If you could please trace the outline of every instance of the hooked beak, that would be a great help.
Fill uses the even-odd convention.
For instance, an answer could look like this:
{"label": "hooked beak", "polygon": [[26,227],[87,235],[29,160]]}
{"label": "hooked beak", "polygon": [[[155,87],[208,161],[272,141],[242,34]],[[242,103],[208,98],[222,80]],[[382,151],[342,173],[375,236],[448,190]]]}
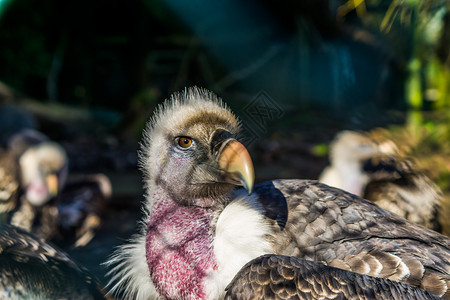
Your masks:
{"label": "hooked beak", "polygon": [[50,196],[52,197],[57,195],[58,191],[58,179],[56,175],[57,174],[49,174],[46,178],[46,183],[49,193]]}
{"label": "hooked beak", "polygon": [[254,170],[251,158],[245,146],[233,138],[229,138],[228,140],[224,141],[222,146],[218,153],[217,160],[219,167],[225,174],[225,181],[233,184],[242,185],[247,190],[249,195],[252,194],[254,182]]}

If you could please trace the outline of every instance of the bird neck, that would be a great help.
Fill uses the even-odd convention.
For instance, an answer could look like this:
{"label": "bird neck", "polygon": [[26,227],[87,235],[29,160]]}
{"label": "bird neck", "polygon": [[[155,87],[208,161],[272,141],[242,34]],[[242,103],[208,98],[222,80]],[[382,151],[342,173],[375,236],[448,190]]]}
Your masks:
{"label": "bird neck", "polygon": [[147,224],[146,241],[146,259],[152,280],[159,293],[165,298],[174,299],[206,299],[207,297],[203,283],[208,274],[217,268],[213,250],[213,235],[211,230],[214,214],[212,209],[195,206],[185,206],[171,198],[169,194],[162,189],[155,188],[152,197],[153,203],[149,215],[149,220]]}

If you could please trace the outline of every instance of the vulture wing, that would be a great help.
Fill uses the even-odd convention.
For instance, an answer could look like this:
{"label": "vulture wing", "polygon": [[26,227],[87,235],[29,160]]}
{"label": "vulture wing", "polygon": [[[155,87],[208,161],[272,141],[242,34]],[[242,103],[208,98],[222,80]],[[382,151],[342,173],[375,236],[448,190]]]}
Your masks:
{"label": "vulture wing", "polygon": [[384,299],[388,300],[411,299],[441,299],[425,291],[398,282],[356,273],[293,257],[278,255],[265,255],[252,260],[243,267],[228,286],[225,299],[241,300],[248,299]]}
{"label": "vulture wing", "polygon": [[97,287],[95,280],[81,267],[71,260],[66,254],[44,242],[44,240],[16,227],[5,225],[0,228],[0,298],[7,299],[105,299]]}
{"label": "vulture wing", "polygon": [[342,269],[372,276],[390,279],[424,289],[436,295],[450,299],[450,239],[440,234],[419,225],[412,223],[369,202],[356,196],[311,180],[279,180],[255,185],[255,191],[264,207],[271,207],[265,204],[269,202],[286,202],[288,210],[284,220],[279,220],[285,214],[277,215],[278,220],[271,218],[274,249],[274,253],[278,254],[298,257],[322,263]]}

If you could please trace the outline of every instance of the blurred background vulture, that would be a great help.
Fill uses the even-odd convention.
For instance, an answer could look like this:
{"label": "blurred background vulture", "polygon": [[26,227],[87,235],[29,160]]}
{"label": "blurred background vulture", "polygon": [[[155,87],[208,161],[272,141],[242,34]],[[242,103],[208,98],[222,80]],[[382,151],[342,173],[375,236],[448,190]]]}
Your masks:
{"label": "blurred background vulture", "polygon": [[[146,193],[145,213],[140,232],[118,250],[109,261],[111,280],[111,293],[121,294],[128,299],[219,299],[225,296],[227,286],[231,281],[239,284],[228,287],[231,299],[239,299],[236,293],[249,288],[253,298],[261,298],[267,286],[275,287],[278,279],[293,278],[285,286],[302,291],[302,280],[295,280],[294,269],[300,266],[296,258],[312,261],[345,270],[344,274],[315,272],[315,279],[325,289],[334,290],[331,277],[342,279],[353,272],[400,282],[450,300],[450,239],[440,234],[406,220],[354,195],[311,180],[275,180],[254,185],[254,170],[248,151],[238,140],[238,121],[227,107],[214,95],[204,90],[193,88],[174,96],[157,110],[145,131],[140,155]],[[263,258],[240,271],[245,264],[264,254],[282,255],[268,261]],[[354,275],[356,289],[372,284],[358,275]],[[284,295],[274,289],[273,293],[281,299]],[[383,289],[380,293],[390,298],[389,291]],[[280,256],[294,257],[291,261]],[[245,189],[234,189],[239,184]],[[251,284],[256,277],[259,281]],[[309,269],[307,262],[303,267]]]}
{"label": "blurred background vulture", "polygon": [[77,246],[84,246],[92,239],[101,222],[102,213],[111,193],[111,183],[105,175],[100,174],[69,176],[69,163],[67,154],[63,147],[40,132],[30,129],[26,129],[13,134],[10,138],[5,149],[0,149],[0,219],[2,224],[11,224],[33,233],[47,240],[52,240]]}
{"label": "blurred background vulture", "polygon": [[418,167],[413,160],[402,158],[395,143],[388,139],[382,137],[375,131],[371,133],[360,133],[352,131],[343,131],[338,134],[330,146],[330,166],[323,171],[319,179],[323,183],[348,191],[371,201],[379,206],[397,214],[411,221],[440,232],[441,228],[439,217],[439,206],[443,196],[440,190]]}
{"label": "blurred background vulture", "polygon": [[[6,222],[37,234],[45,239],[49,239],[57,235],[58,221],[58,195],[61,191],[66,181],[68,173],[68,162],[65,150],[58,144],[49,140],[46,136],[39,132],[32,130],[25,130],[15,134],[10,138],[7,149],[3,151],[0,168],[3,170],[0,179],[5,192],[2,200],[2,219]],[[9,191],[9,187],[14,187],[14,191]]]}

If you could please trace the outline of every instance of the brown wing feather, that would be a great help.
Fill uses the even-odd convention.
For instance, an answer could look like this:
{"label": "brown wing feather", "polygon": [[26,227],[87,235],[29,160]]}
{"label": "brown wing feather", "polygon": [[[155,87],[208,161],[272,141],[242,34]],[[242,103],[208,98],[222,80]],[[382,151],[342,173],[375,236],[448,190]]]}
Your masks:
{"label": "brown wing feather", "polygon": [[333,266],[374,276],[391,279],[422,288],[446,299],[450,299],[450,239],[424,227],[414,224],[367,201],[338,189],[332,188],[314,181],[304,180],[280,180],[256,185],[255,193],[267,198],[273,196],[274,201],[287,201],[289,212],[284,229],[274,225],[272,236],[275,254],[294,256],[324,263]]}
{"label": "brown wing feather", "polygon": [[83,268],[69,258],[65,253],[36,236],[19,228],[8,225],[2,225],[0,229],[0,298],[25,299],[104,299],[102,292],[98,289],[97,281]]}
{"label": "brown wing feather", "polygon": [[355,273],[327,266],[314,262],[293,257],[278,255],[265,255],[251,261],[243,267],[228,286],[225,299],[241,300],[248,299],[391,299],[438,299],[440,298],[420,289],[404,284],[389,280]]}

